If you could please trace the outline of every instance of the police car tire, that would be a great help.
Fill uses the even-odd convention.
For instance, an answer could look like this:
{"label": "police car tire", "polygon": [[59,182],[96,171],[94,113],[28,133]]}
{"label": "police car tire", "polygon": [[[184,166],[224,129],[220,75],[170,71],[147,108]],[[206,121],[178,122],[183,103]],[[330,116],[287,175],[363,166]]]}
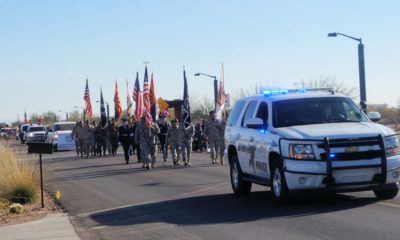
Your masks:
{"label": "police car tire", "polygon": [[399,189],[397,185],[395,184],[392,185],[394,186],[387,189],[378,189],[373,191],[375,195],[378,199],[386,200],[387,199],[392,199],[396,197],[399,191]]}
{"label": "police car tire", "polygon": [[236,155],[235,154],[232,158],[230,166],[230,176],[231,184],[234,194],[241,196],[245,196],[250,194],[252,186],[252,182],[250,182],[243,180],[243,173],[240,167],[240,165],[238,159]]}
{"label": "police car tire", "polygon": [[[273,162],[271,173],[272,178],[271,179],[271,191],[274,199],[278,204],[282,204],[283,205],[289,203],[290,199],[290,194],[287,185],[282,165],[279,159],[275,159]],[[280,180],[280,188],[279,194],[276,194],[274,185],[274,181],[275,175],[277,175],[279,172],[279,176],[277,176]]]}

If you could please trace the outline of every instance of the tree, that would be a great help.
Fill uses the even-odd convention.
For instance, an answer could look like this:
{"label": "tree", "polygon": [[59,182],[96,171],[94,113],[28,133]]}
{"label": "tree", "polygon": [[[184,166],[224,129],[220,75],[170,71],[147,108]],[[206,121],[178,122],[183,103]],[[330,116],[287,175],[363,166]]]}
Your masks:
{"label": "tree", "polygon": [[69,113],[69,121],[77,122],[82,120],[82,115],[81,111],[77,110],[75,110]]}
{"label": "tree", "polygon": [[326,78],[321,78],[318,80],[313,80],[309,81],[309,87],[314,88],[331,88],[336,92],[340,93],[349,97],[355,100],[359,99],[359,96],[356,91],[358,89],[355,87],[348,88],[342,83],[337,82],[335,78],[329,77],[324,77]]}
{"label": "tree", "polygon": [[44,120],[45,118],[45,123],[48,125],[50,125],[58,121],[59,121],[59,119],[56,113],[52,111],[48,111],[48,112],[43,114]]}

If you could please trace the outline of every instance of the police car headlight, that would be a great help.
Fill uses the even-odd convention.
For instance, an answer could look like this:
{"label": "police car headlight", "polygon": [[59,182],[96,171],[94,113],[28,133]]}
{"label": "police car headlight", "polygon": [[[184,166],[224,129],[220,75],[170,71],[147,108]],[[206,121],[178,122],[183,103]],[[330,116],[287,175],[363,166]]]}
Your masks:
{"label": "police car headlight", "polygon": [[384,142],[386,154],[386,156],[393,156],[398,154],[399,146],[399,142],[397,137],[395,136],[387,138],[386,139],[385,137]]}
{"label": "police car headlight", "polygon": [[56,133],[53,138],[56,139],[58,139],[58,135]]}
{"label": "police car headlight", "polygon": [[33,137],[35,135],[33,133],[29,133],[28,136],[29,137]]}
{"label": "police car headlight", "polygon": [[290,144],[289,147],[289,152],[290,158],[299,160],[306,159],[315,159],[315,156],[313,146],[310,144]]}

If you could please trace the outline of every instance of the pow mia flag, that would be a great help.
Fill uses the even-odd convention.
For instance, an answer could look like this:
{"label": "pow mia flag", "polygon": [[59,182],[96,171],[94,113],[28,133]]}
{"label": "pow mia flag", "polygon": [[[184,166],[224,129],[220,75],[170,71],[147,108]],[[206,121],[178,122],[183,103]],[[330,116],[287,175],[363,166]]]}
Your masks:
{"label": "pow mia flag", "polygon": [[185,69],[183,72],[184,80],[184,86],[183,103],[183,107],[182,105],[183,111],[183,117],[182,121],[184,122],[186,127],[191,123],[190,108],[189,97],[188,93],[188,89],[186,75]]}

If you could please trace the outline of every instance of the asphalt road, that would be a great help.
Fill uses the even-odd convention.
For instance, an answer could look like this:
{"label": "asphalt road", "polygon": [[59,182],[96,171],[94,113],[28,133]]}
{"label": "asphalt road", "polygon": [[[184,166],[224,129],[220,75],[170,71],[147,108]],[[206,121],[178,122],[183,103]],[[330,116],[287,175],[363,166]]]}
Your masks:
{"label": "asphalt road", "polygon": [[296,199],[294,203],[284,207],[277,206],[272,200],[269,188],[254,186],[252,194],[247,197],[237,197],[232,194],[229,179],[229,167],[211,165],[207,153],[193,153],[193,165],[189,168],[172,166],[170,159],[165,164],[158,162],[157,167],[150,171],[143,170],[138,163],[124,165],[121,153],[115,157],[76,159],[73,152],[61,152],[45,157],[45,162],[47,189],[53,191],[60,190],[63,203],[79,236],[83,239],[186,239],[316,239],[400,239],[400,198],[378,202],[370,192],[347,194],[337,194],[333,196],[307,196]]}

